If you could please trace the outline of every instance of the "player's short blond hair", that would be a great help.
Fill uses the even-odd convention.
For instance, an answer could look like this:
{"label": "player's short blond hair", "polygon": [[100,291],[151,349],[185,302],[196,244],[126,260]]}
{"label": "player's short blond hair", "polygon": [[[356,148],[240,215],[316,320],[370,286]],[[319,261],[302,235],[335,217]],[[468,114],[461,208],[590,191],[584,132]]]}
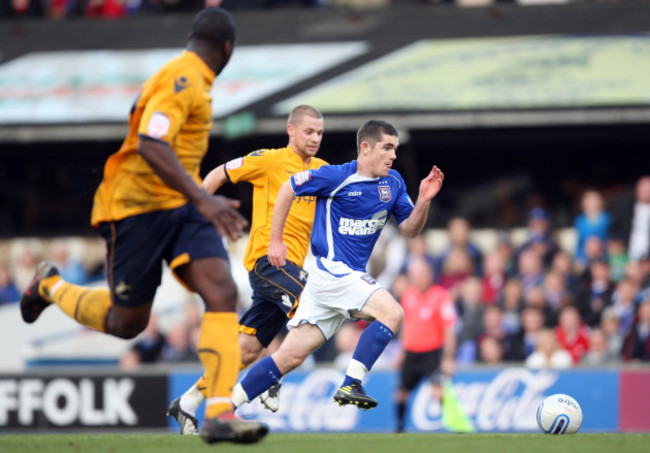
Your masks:
{"label": "player's short blond hair", "polygon": [[322,113],[315,108],[309,105],[299,105],[292,110],[288,117],[287,124],[290,125],[296,126],[302,122],[305,116],[309,116],[316,119],[323,119]]}

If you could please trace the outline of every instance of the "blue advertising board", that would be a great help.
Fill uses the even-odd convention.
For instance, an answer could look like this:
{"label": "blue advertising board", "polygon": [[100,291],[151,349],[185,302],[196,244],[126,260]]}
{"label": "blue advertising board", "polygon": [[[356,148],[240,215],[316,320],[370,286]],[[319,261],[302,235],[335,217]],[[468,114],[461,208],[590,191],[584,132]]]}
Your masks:
{"label": "blue advertising board", "polygon": [[[478,432],[538,432],[535,417],[536,408],[543,398],[554,393],[566,393],[578,400],[585,414],[581,432],[612,432],[618,430],[619,406],[619,370],[606,370],[532,371],[525,368],[501,368],[461,371],[454,376],[452,386],[458,402]],[[328,368],[320,368],[312,371],[291,373],[284,378],[280,409],[277,413],[271,413],[257,400],[240,408],[237,413],[241,417],[266,422],[275,432],[392,432],[396,426],[396,412],[393,398],[398,382],[398,374],[394,371],[370,372],[364,385],[367,392],[379,401],[377,408],[366,411],[351,407],[339,407],[331,398],[343,379],[344,371]],[[443,432],[441,405],[433,397],[429,384],[424,381],[411,395],[408,407],[406,430],[414,432]],[[169,399],[181,395],[200,375],[196,373],[180,373],[170,376]],[[170,426],[176,427],[176,423],[170,420]]]}

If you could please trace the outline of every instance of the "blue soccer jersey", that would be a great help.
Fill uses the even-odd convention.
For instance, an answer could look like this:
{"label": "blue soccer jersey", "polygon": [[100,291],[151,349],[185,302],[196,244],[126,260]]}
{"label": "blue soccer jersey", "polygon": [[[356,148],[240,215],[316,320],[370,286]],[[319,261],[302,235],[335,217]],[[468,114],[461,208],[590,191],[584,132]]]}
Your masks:
{"label": "blue soccer jersey", "polygon": [[316,196],[317,200],[315,216],[311,239],[312,252],[315,256],[343,262],[352,269],[365,272],[369,257],[382,229],[392,213],[398,224],[405,220],[415,208],[407,193],[404,180],[398,172],[391,169],[386,177],[369,178],[357,174],[357,160],[341,165],[330,165],[296,174],[290,178],[291,183],[296,196]]}

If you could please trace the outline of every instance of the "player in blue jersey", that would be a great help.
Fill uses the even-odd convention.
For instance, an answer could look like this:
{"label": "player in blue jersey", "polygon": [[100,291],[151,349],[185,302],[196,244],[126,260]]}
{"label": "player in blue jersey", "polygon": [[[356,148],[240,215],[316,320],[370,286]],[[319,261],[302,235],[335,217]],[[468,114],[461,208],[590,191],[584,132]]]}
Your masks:
{"label": "player in blue jersey", "polygon": [[403,178],[392,168],[399,142],[397,129],[390,122],[371,120],[362,125],[357,134],[358,159],[343,165],[330,165],[296,174],[280,188],[273,214],[268,259],[273,266],[282,266],[286,263],[287,248],[283,240],[283,231],[294,197],[315,196],[317,200],[311,244],[316,264],[301,295],[300,304],[289,325],[291,330],[278,350],[257,363],[233,390],[232,399],[236,407],[252,400],[279,381],[281,377],[301,364],[308,355],[333,336],[347,318],[371,321],[360,338],[346,373],[345,381],[333,397],[340,405],[353,404],[368,410],[377,405],[377,401],[365,393],[361,382],[401,326],[403,313],[399,303],[366,272],[366,266],[373,248],[386,222],[393,214],[402,233],[411,238],[419,234],[424,225],[431,200],[441,190],[444,174],[435,166],[421,182],[415,206],[408,195]]}

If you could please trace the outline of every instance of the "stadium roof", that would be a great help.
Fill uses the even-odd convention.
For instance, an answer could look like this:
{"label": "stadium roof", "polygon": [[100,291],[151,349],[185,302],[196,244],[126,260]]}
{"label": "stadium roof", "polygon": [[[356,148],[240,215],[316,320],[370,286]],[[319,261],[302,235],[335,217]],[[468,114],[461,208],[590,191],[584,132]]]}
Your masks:
{"label": "stadium roof", "polygon": [[[351,131],[369,115],[380,115],[406,129],[434,129],[625,124],[650,123],[650,61],[650,35],[646,33],[650,2],[633,3],[579,4],[522,7],[517,5],[464,9],[449,5],[397,5],[384,9],[357,11],[332,8],[309,9],[233,10],[239,27],[238,46],[232,61],[215,85],[215,134],[277,134],[292,104],[311,103],[327,114],[329,131]],[[126,125],[126,112],[142,81],[183,47],[193,15],[134,16],[123,20],[7,21],[0,23],[0,42],[12,44],[2,49],[0,59],[0,142],[23,142],[122,138]]]}

